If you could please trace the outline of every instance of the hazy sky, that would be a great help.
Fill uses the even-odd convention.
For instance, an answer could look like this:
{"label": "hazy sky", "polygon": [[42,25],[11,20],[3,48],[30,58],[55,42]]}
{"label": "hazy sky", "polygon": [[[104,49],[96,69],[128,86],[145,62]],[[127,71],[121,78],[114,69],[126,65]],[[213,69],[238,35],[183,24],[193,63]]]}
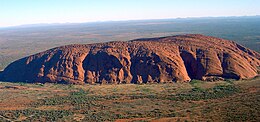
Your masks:
{"label": "hazy sky", "polygon": [[46,23],[63,23],[70,22],[72,23],[97,21],[118,20],[126,20],[149,19],[174,18],[181,17],[194,17],[217,16],[241,16],[260,15],[260,0],[0,0],[0,27],[12,26],[17,25],[27,24]]}

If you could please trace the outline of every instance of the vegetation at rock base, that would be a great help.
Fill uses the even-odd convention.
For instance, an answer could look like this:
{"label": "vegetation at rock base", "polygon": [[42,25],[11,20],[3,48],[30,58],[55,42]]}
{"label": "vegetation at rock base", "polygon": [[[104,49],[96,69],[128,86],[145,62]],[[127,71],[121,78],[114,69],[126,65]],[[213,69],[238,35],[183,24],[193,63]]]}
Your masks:
{"label": "vegetation at rock base", "polygon": [[[251,80],[244,80],[238,81],[230,80],[214,82],[205,82],[197,80],[189,83],[146,84],[142,85],[127,84],[115,85],[74,85],[52,84],[27,84],[4,82],[0,82],[0,121],[6,122],[13,121],[98,121],[149,121],[153,120],[170,121],[212,121],[216,120],[221,121],[259,121],[260,107],[260,97],[259,84],[260,78],[256,78]],[[13,86],[11,87],[4,87],[6,86]]]}

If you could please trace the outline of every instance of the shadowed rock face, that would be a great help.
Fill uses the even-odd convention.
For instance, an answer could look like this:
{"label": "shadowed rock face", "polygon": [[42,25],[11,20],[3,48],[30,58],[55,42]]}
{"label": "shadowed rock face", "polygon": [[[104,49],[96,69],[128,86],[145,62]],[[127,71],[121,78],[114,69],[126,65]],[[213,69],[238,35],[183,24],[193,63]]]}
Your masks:
{"label": "shadowed rock face", "polygon": [[9,65],[1,74],[1,80],[6,81],[33,82],[40,82],[67,83],[82,84],[87,83],[91,84],[98,83],[110,83],[114,84],[119,83],[132,83],[175,82],[181,82],[190,81],[191,79],[212,80],[216,80],[225,78],[244,79],[252,78],[258,75],[260,63],[260,54],[235,43],[235,42],[207,36],[191,34],[189,35],[183,35],[159,38],[139,39],[126,42],[115,42],[81,45],[71,45],[54,48],[16,61]]}

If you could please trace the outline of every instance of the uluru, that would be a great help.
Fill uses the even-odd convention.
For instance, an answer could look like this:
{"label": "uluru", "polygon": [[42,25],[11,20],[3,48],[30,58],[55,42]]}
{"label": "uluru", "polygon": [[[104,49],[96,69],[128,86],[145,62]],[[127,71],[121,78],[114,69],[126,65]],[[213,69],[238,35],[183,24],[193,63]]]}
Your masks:
{"label": "uluru", "polygon": [[92,84],[109,84],[132,83],[156,83],[179,82],[188,82],[192,79],[196,79],[208,81],[227,79],[248,79],[256,77],[260,71],[260,54],[243,46],[238,44],[233,41],[197,34],[188,34],[186,35],[182,35],[154,38],[147,38],[128,41],[117,41],[104,43],[86,44],[77,44],[58,47],[33,55],[15,61],[5,68],[3,72],[0,75],[0,80],[4,81],[21,82],[27,82],[32,83],[37,82],[44,83],[48,82],[53,83],[60,83],[83,84],[87,83]]}

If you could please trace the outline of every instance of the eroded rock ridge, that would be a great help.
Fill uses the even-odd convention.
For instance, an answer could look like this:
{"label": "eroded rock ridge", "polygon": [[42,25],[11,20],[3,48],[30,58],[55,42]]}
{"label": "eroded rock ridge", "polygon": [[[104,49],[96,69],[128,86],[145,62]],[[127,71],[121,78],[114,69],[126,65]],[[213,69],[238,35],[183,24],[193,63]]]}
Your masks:
{"label": "eroded rock ridge", "polygon": [[1,80],[6,81],[33,82],[40,82],[67,83],[82,84],[87,83],[91,84],[100,83],[110,83],[114,84],[123,83],[147,83],[180,82],[187,82],[192,79],[211,80],[220,80],[224,78],[243,79],[253,78],[259,74],[260,58],[260,54],[242,46],[234,42],[218,38],[195,34],[189,34],[187,35],[182,35],[166,37],[156,38],[139,39],[125,42],[120,41],[104,43],[75,45],[69,45],[55,48],[27,57],[23,58],[12,63],[1,73]]}

